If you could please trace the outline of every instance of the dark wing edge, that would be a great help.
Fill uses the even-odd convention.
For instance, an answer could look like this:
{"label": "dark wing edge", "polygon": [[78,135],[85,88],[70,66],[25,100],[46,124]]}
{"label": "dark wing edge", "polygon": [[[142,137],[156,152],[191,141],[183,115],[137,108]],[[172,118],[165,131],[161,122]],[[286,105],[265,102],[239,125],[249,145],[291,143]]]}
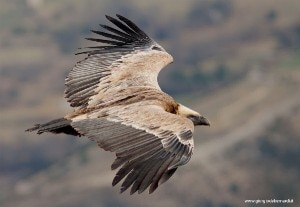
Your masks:
{"label": "dark wing edge", "polygon": [[109,16],[106,16],[107,19],[120,29],[119,30],[106,25],[99,25],[107,31],[91,31],[108,39],[94,38],[87,38],[88,40],[108,44],[104,46],[86,47],[92,50],[76,53],[79,54],[87,54],[87,57],[76,64],[65,79],[66,90],[65,91],[65,97],[70,104],[71,107],[77,107],[84,108],[88,106],[88,102],[91,97],[96,94],[95,90],[103,78],[111,75],[111,70],[110,66],[113,64],[122,64],[121,57],[132,54],[137,50],[145,48],[150,48],[154,41],[150,38],[132,22],[126,18],[120,15],[117,15],[119,20]]}
{"label": "dark wing edge", "polygon": [[90,31],[107,39],[99,38],[85,38],[88,40],[101,43],[108,44],[104,46],[85,47],[85,49],[92,49],[92,50],[76,53],[76,55],[81,54],[86,54],[90,55],[95,54],[104,53],[108,51],[122,51],[122,49],[129,49],[133,47],[139,46],[143,46],[149,44],[150,44],[154,41],[135,24],[130,20],[118,14],[116,15],[118,19],[117,19],[110,16],[106,15],[106,18],[118,28],[118,29],[105,25],[99,24],[105,31],[100,31],[92,30]]}
{"label": "dark wing edge", "polygon": [[108,121],[106,118],[98,118],[96,119],[88,119],[72,122],[72,126],[82,134],[83,134],[93,141],[97,142],[100,147],[108,151],[116,152],[116,158],[111,167],[113,170],[121,167],[114,178],[112,184],[113,186],[120,182],[124,178],[125,178],[121,186],[121,193],[128,189],[132,185],[130,195],[136,192],[141,193],[150,186],[149,193],[154,192],[158,186],[168,180],[174,173],[178,166],[186,164],[191,158],[193,150],[193,147],[186,144],[180,140],[185,140],[192,139],[192,133],[190,130],[182,131],[178,136],[171,131],[160,131],[159,134],[149,133],[142,129],[137,129],[131,126],[125,125],[119,122]]}

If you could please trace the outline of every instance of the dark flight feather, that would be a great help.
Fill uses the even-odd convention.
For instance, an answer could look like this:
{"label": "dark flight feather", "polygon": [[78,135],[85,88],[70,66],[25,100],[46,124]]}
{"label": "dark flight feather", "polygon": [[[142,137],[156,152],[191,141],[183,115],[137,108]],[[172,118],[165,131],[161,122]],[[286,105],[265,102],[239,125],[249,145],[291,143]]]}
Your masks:
{"label": "dark flight feather", "polygon": [[131,187],[130,194],[137,192],[141,193],[148,188],[151,193],[161,184],[168,180],[174,173],[178,167],[187,163],[191,158],[194,147],[193,135],[194,127],[193,121],[188,118],[189,116],[200,117],[198,113],[180,104],[176,103],[174,99],[166,93],[162,92],[157,82],[158,73],[167,65],[173,61],[173,57],[131,21],[120,15],[116,17],[105,16],[114,26],[100,25],[104,31],[90,30],[99,36],[85,39],[94,42],[98,42],[106,45],[92,46],[85,48],[87,50],[77,54],[86,54],[85,58],[77,63],[72,69],[65,80],[66,89],[65,96],[75,110],[62,118],[43,124],[38,124],[27,131],[35,131],[39,134],[46,132],[72,134],[70,135],[85,136],[97,143],[100,148],[116,153],[116,158],[110,168],[118,170],[112,182],[112,186],[122,181],[121,192]]}

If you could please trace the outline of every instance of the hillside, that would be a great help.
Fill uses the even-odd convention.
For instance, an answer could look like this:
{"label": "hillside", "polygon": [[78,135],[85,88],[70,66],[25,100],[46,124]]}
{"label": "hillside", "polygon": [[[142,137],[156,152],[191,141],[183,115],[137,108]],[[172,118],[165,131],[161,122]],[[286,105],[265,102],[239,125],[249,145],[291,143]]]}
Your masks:
{"label": "hillside", "polygon": [[[111,188],[111,182],[114,172],[109,171],[110,163],[113,159],[112,154],[99,150],[95,145],[89,145],[66,157],[50,167],[18,183],[7,196],[6,201],[7,206],[83,206],[87,203],[93,206],[97,203],[106,206],[112,205],[119,206],[152,206],[152,202],[156,202],[156,206],[183,206],[187,205],[196,206],[202,205],[207,206],[241,206],[244,200],[258,198],[299,198],[299,169],[299,150],[295,145],[299,140],[299,129],[297,124],[300,120],[300,97],[297,96],[300,83],[291,83],[293,79],[281,81],[279,88],[273,78],[266,78],[266,83],[258,83],[250,78],[206,96],[204,101],[189,102],[193,107],[202,106],[214,123],[211,129],[198,129],[195,137],[197,146],[192,160],[188,165],[180,169],[171,181],[160,188],[158,192],[150,196],[146,194],[131,197],[127,193],[119,196],[117,187]],[[215,112],[215,107],[211,102],[215,103],[216,99],[221,103],[226,111],[233,116],[222,115],[222,111]],[[233,114],[236,109],[236,103],[244,101],[245,106],[237,113],[242,115]],[[249,87],[253,88],[252,94],[239,94],[243,87]],[[230,100],[225,96],[218,94],[232,94]],[[260,190],[252,190],[258,185]],[[255,94],[256,99],[250,98]],[[212,197],[218,193],[219,197]],[[55,202],[48,202],[55,198]],[[189,192],[187,195],[181,192]],[[239,97],[238,101],[235,96]]]}
{"label": "hillside", "polygon": [[[212,0],[179,2],[175,4],[168,0],[163,4],[155,0],[150,2],[127,0],[117,4],[110,1],[64,1],[30,0],[20,3],[16,0],[1,2],[0,21],[0,129],[1,133],[0,146],[0,205],[5,207],[34,206],[154,206],[189,206],[226,207],[243,206],[246,199],[290,199],[299,200],[299,160],[300,114],[300,4],[297,0],[277,1],[266,0],[262,1]],[[49,134],[40,136],[24,133],[25,129],[36,123],[60,117],[71,110],[63,97],[64,78],[72,66],[84,56],[73,56],[78,47],[90,45],[83,37],[91,37],[89,30],[98,28],[97,23],[105,23],[104,14],[120,13],[135,21],[174,56],[175,62],[160,74],[159,81],[163,90],[175,96],[178,101],[204,114],[213,123],[210,128],[197,128],[195,136],[196,147],[192,160],[185,166],[180,168],[172,178],[152,195],[145,194],[130,196],[126,193],[119,195],[118,186],[111,188],[111,181],[115,172],[110,172],[110,164],[114,158],[113,154],[105,152],[86,139],[60,135],[56,136]]]}

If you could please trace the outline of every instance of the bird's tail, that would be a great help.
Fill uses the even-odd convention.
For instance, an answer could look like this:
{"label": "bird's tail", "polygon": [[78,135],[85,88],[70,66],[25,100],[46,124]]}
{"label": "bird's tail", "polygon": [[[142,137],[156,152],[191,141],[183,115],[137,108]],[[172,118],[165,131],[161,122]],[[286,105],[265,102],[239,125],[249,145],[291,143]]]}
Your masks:
{"label": "bird's tail", "polygon": [[33,131],[37,131],[37,134],[41,134],[45,132],[49,132],[57,134],[59,133],[63,133],[76,136],[80,136],[80,133],[79,133],[70,125],[71,121],[64,118],[60,118],[51,121],[44,124],[36,124],[34,127],[24,130],[29,132]]}

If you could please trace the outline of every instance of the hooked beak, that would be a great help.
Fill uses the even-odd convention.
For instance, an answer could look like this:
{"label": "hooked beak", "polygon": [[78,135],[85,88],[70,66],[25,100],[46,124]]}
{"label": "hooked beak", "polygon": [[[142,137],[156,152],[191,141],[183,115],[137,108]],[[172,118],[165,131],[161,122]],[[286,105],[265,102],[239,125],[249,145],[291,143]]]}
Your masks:
{"label": "hooked beak", "polygon": [[210,123],[208,119],[203,116],[200,116],[198,120],[198,125],[210,126]]}

